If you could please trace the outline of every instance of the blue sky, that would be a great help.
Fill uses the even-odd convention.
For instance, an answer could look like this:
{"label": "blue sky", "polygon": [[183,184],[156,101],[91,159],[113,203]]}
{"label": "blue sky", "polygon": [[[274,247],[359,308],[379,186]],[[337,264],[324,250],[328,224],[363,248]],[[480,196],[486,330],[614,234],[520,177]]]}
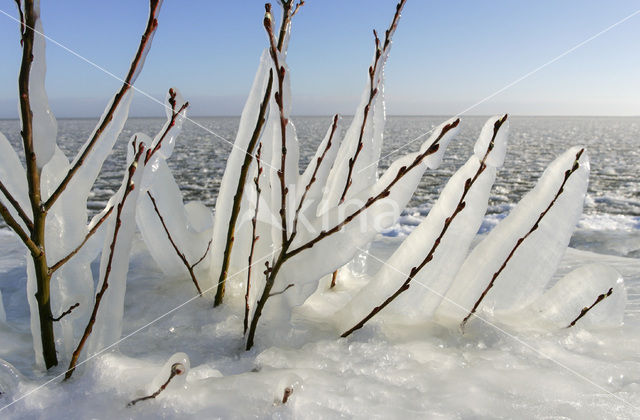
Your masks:
{"label": "blue sky", "polygon": [[[409,0],[398,28],[386,72],[387,111],[391,114],[456,114],[640,8],[639,1],[548,1],[526,2],[500,1],[435,1]],[[165,0],[153,46],[136,87],[162,100],[167,89],[175,85],[192,104],[191,115],[238,115],[256,70],[258,58],[267,41],[261,24],[264,1]],[[395,0],[310,0],[295,17],[289,52],[295,115],[351,114],[365,83],[373,49],[371,29],[386,29],[394,10]],[[640,115],[640,13],[606,33],[472,110],[468,114],[510,113],[528,115]],[[148,4],[146,0],[113,0],[106,2],[79,0],[42,0],[42,15],[45,34],[117,75],[124,75],[145,24]],[[52,44],[47,45],[47,87],[54,112],[60,117],[97,117],[120,83]],[[0,34],[3,63],[0,67],[0,119],[17,116],[16,82],[20,56],[17,23],[0,14]],[[158,105],[138,95],[131,115],[164,116],[164,110]],[[13,0],[0,3],[1,9],[17,17]]]}

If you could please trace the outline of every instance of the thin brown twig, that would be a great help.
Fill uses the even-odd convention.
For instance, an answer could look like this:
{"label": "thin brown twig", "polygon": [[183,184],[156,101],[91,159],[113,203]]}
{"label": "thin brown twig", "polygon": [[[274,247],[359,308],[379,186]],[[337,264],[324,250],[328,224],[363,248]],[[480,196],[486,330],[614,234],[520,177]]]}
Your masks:
{"label": "thin brown twig", "polygon": [[[269,38],[270,46],[270,54],[272,58],[277,76],[278,88],[274,95],[274,99],[278,105],[280,125],[281,143],[281,157],[280,168],[277,172],[280,188],[280,207],[279,211],[281,222],[282,244],[286,243],[288,239],[287,212],[286,197],[288,193],[285,177],[287,150],[287,141],[286,130],[289,122],[284,110],[284,82],[286,70],[280,63],[278,54],[280,51],[276,45],[276,41],[273,29],[273,23],[271,18],[265,17],[264,22],[264,26]],[[289,17],[290,2],[283,3],[284,14]],[[265,4],[266,16],[271,16],[271,4]]]}
{"label": "thin brown twig", "polygon": [[49,210],[64,191],[74,176],[83,164],[97,142],[111,121],[115,112],[124,96],[131,87],[131,83],[138,70],[143,60],[145,51],[147,48],[158,25],[156,17],[160,6],[160,0],[149,0],[150,10],[146,27],[141,39],[137,50],[126,77],[119,91],[115,96],[110,106],[92,136],[86,147],[79,153],[70,169],[58,186],[44,204],[44,209]]}
{"label": "thin brown twig", "polygon": [[29,250],[32,255],[38,255],[42,254],[43,250],[32,240],[28,233],[23,230],[23,229],[17,221],[11,214],[8,208],[0,201],[0,214],[4,219],[7,224],[18,236]]}
{"label": "thin brown twig", "polygon": [[245,298],[245,307],[243,323],[243,334],[246,334],[248,327],[250,307],[249,300],[253,259],[255,249],[255,245],[259,238],[256,234],[257,226],[257,220],[259,209],[259,205],[261,190],[259,180],[263,169],[261,165],[261,157],[262,143],[260,143],[256,154],[257,174],[254,180],[256,191],[256,203],[253,217],[251,221],[252,225],[252,238],[249,256],[248,259],[248,265],[247,280]]}
{"label": "thin brown twig", "polygon": [[58,317],[51,317],[52,321],[57,322],[61,320],[63,318],[68,315],[76,308],[81,304],[78,302],[72,305]]}
{"label": "thin brown twig", "polygon": [[202,292],[194,272],[193,267],[188,261],[184,254],[179,248],[175,242],[166,225],[164,218],[160,212],[155,199],[149,190],[147,194],[151,201],[154,209],[169,240],[174,250],[184,265],[187,269],[192,280],[197,290],[199,295],[202,295]]}
{"label": "thin brown twig", "polygon": [[212,243],[212,239],[211,238],[208,242],[207,246],[204,253],[203,254],[196,262],[191,265],[192,270],[193,269],[203,261],[206,257],[210,249]]}
{"label": "thin brown twig", "polygon": [[169,92],[169,102],[171,106],[172,114],[167,125],[167,126],[159,139],[153,148],[148,150],[145,159],[145,165],[149,161],[156,152],[161,148],[163,141],[169,132],[175,125],[176,120],[178,116],[188,108],[189,102],[183,103],[180,108],[176,111],[176,91],[170,87]]}
{"label": "thin brown twig", "polygon": [[19,203],[11,194],[0,179],[0,191],[4,194],[6,198],[16,211],[25,224],[27,230],[32,231],[34,228],[33,223]]}
{"label": "thin brown twig", "polygon": [[494,285],[495,281],[505,268],[519,247],[533,232],[537,230],[541,221],[552,207],[554,206],[559,196],[563,193],[565,184],[574,172],[580,167],[579,160],[585,149],[581,149],[576,155],[572,168],[565,171],[564,178],[554,197],[547,207],[538,217],[534,224],[526,234],[517,240],[514,246],[498,270],[493,275],[489,283],[473,306],[471,310],[463,320],[460,325],[460,327],[463,332],[466,325],[469,320],[475,313],[477,309],[487,294]]}
{"label": "thin brown twig", "polygon": [[412,268],[409,275],[398,289],[380,305],[375,307],[360,321],[351,328],[343,333],[341,337],[346,337],[362,327],[372,318],[394,300],[402,293],[408,289],[413,278],[432,260],[436,250],[439,246],[454,219],[463,211],[466,205],[465,199],[471,188],[486,168],[486,160],[493,149],[495,140],[499,130],[507,119],[507,115],[504,115],[502,119],[498,120],[494,123],[494,129],[493,134],[486,151],[474,176],[466,180],[464,186],[461,196],[451,216],[447,217],[441,231],[426,256],[418,266]]}
{"label": "thin brown twig", "polygon": [[[20,31],[22,36],[24,36],[26,29],[24,14],[22,10],[21,0],[14,0],[17,6],[19,14],[19,19],[21,28]],[[23,41],[21,37],[21,45],[23,45]]]}
{"label": "thin brown twig", "polygon": [[566,328],[570,328],[574,326],[576,323],[578,321],[588,313],[591,309],[602,301],[613,293],[613,288],[610,288],[607,292],[599,295],[596,299],[593,304],[588,307],[584,307],[579,314]]}
{"label": "thin brown twig", "polygon": [[127,408],[133,406],[137,403],[143,401],[151,399],[155,399],[160,393],[164,391],[169,384],[173,379],[176,376],[182,375],[184,373],[185,369],[184,365],[180,363],[176,363],[172,365],[170,375],[168,379],[161,385],[159,389],[152,394],[147,396],[135,399],[131,401],[127,404]]}
{"label": "thin brown twig", "polygon": [[64,380],[69,379],[75,370],[77,362],[81,352],[93,329],[102,299],[109,286],[109,279],[111,272],[117,240],[122,222],[121,218],[125,203],[128,197],[135,187],[133,182],[133,178],[144,151],[144,145],[140,142],[135,156],[128,169],[126,184],[122,198],[116,208],[116,217],[113,235],[110,246],[110,250],[107,261],[104,277],[100,290],[96,295],[92,312],[83,334],[73,354],[67,371],[66,371]]}
{"label": "thin brown twig", "polygon": [[81,243],[77,247],[64,257],[50,267],[49,270],[50,274],[52,274],[59,269],[69,260],[79,252],[87,241],[95,234],[104,221],[108,219],[112,212],[114,208],[112,205],[106,212],[98,221],[89,231],[85,236]]}
{"label": "thin brown twig", "polygon": [[267,296],[271,297],[283,294],[284,293],[290,288],[291,288],[295,286],[294,284],[288,284],[284,289],[278,292],[271,293]]}

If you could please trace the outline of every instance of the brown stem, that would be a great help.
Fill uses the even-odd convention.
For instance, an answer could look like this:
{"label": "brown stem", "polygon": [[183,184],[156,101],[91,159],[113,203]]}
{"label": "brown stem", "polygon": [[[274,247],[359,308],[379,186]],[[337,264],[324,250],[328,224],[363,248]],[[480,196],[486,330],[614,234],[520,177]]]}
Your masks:
{"label": "brown stem", "polygon": [[211,238],[208,242],[207,246],[204,253],[203,254],[196,262],[191,265],[192,270],[193,269],[203,261],[208,253],[210,249],[212,243],[212,239]]}
{"label": "brown stem", "polygon": [[374,79],[378,70],[378,66],[385,64],[380,62],[381,58],[387,53],[391,45],[391,38],[397,27],[401,12],[407,0],[401,0],[396,7],[396,12],[389,27],[386,31],[385,42],[382,50],[380,47],[380,41],[376,32],[374,29],[375,52],[375,56],[373,65],[369,67],[369,75],[370,89],[368,101],[363,110],[363,119],[359,134],[358,142],[353,157],[349,159],[349,163],[348,172],[340,199],[340,203],[344,202],[347,193],[352,183],[353,170],[357,160],[364,145],[363,142],[364,134],[371,106],[379,90],[379,80]]}
{"label": "brown stem", "polygon": [[254,180],[256,191],[256,203],[254,212],[254,216],[251,221],[252,225],[252,239],[250,251],[248,259],[248,265],[247,280],[245,298],[245,307],[243,325],[243,334],[246,334],[248,327],[249,314],[250,310],[249,297],[250,291],[253,260],[255,245],[259,238],[256,234],[257,226],[257,220],[259,209],[259,205],[261,190],[259,182],[259,179],[263,169],[261,165],[261,155],[262,143],[260,143],[256,154],[257,174]]}
{"label": "brown stem", "polygon": [[127,408],[133,406],[137,403],[143,401],[151,399],[155,399],[161,392],[163,392],[175,376],[178,376],[183,374],[185,370],[184,366],[180,363],[174,363],[171,368],[171,372],[169,378],[161,385],[159,389],[152,394],[151,395],[135,399],[131,401],[127,404]]}
{"label": "brown stem", "polygon": [[29,217],[19,203],[10,193],[1,180],[0,183],[0,192],[2,192],[13,207],[15,209],[19,216],[25,224],[27,230],[31,231],[34,229],[33,224]]}
{"label": "brown stem", "polygon": [[494,130],[491,140],[476,172],[472,178],[468,178],[465,182],[462,194],[451,216],[447,217],[441,231],[426,256],[418,266],[412,268],[410,274],[399,288],[388,298],[380,305],[375,307],[371,312],[355,325],[351,328],[343,333],[340,337],[346,337],[355,331],[361,328],[373,317],[390,303],[398,296],[410,287],[410,283],[413,279],[432,259],[437,249],[456,216],[465,208],[466,204],[465,199],[474,184],[486,168],[486,160],[494,147],[494,142],[500,128],[507,119],[506,113],[501,120],[497,120],[494,124]]}
{"label": "brown stem", "polygon": [[110,246],[110,249],[104,274],[104,278],[100,290],[96,296],[92,312],[83,334],[73,354],[67,371],[66,371],[64,380],[68,380],[72,375],[75,369],[80,354],[93,329],[102,299],[109,286],[109,282],[117,240],[122,222],[121,217],[127,198],[134,189],[133,177],[136,171],[139,162],[144,151],[144,145],[140,142],[135,156],[131,164],[128,169],[126,184],[122,198],[116,208],[116,217],[113,235]]}
{"label": "brown stem", "polygon": [[154,33],[158,25],[156,17],[159,11],[160,4],[160,0],[149,0],[150,9],[146,27],[133,60],[130,66],[129,71],[120,89],[114,98],[111,104],[87,145],[79,154],[76,158],[74,163],[69,170],[54,192],[47,200],[44,204],[44,209],[49,210],[64,191],[76,173],[82,166],[85,160],[111,121],[115,112],[119,105],[122,99],[132,86],[131,83],[143,61],[145,51],[148,47]]}
{"label": "brown stem", "polygon": [[68,315],[76,308],[81,304],[78,302],[69,307],[69,309],[65,311],[59,316],[54,318],[55,317],[52,317],[52,321],[57,322],[67,315]]}
{"label": "brown stem", "polygon": [[184,265],[187,269],[192,280],[197,290],[199,295],[202,295],[202,292],[194,272],[193,267],[188,261],[185,255],[180,250],[169,231],[164,219],[157,206],[156,200],[153,196],[150,191],[147,191],[147,194],[151,201],[153,205],[154,209],[169,240],[174,250]]}
{"label": "brown stem", "polygon": [[8,208],[0,201],[0,214],[3,218],[9,227],[16,233],[25,245],[28,248],[32,255],[40,255],[43,251],[31,238],[28,233],[24,231],[24,230],[17,221],[11,214]]}
{"label": "brown stem", "polygon": [[[216,295],[214,301],[214,307],[221,305],[224,299],[226,282],[234,240],[235,228],[240,212],[242,199],[250,165],[253,158],[253,152],[256,146],[262,131],[265,121],[265,117],[267,109],[271,96],[273,81],[273,72],[270,70],[269,78],[260,108],[255,128],[246,151],[233,201],[231,214],[229,219],[222,264],[218,281]],[[291,14],[287,12],[291,5],[283,1],[283,14],[278,41],[278,50],[281,52],[286,34],[287,26],[291,19]],[[265,16],[265,19],[270,18],[270,4],[267,12],[269,17]]]}
{"label": "brown stem", "polygon": [[59,269],[74,256],[81,250],[84,245],[95,233],[99,228],[108,218],[111,214],[113,210],[113,205],[106,212],[90,230],[80,244],[73,250],[71,252],[49,268],[50,275]]}
{"label": "brown stem", "polygon": [[144,163],[147,164],[154,154],[161,148],[163,141],[169,132],[174,126],[177,118],[180,114],[188,108],[189,102],[183,103],[180,108],[176,111],[176,92],[171,88],[169,91],[169,102],[171,106],[172,114],[167,125],[167,126],[159,139],[153,148],[148,150],[145,159]]}
{"label": "brown stem", "polygon": [[459,326],[463,332],[467,322],[475,313],[477,309],[487,294],[494,285],[495,281],[502,272],[520,246],[533,232],[537,230],[541,221],[548,212],[553,206],[560,195],[563,193],[565,184],[573,173],[580,167],[579,160],[585,149],[581,149],[576,155],[575,160],[571,169],[565,171],[564,178],[559,188],[554,197],[547,207],[539,216],[531,228],[525,235],[518,239],[516,243],[498,270],[493,275],[489,283],[473,306],[473,307],[469,313],[463,320]]}
{"label": "brown stem", "polygon": [[290,288],[291,288],[295,286],[294,284],[288,284],[284,289],[278,292],[271,293],[267,296],[271,297],[283,294],[284,293]]}
{"label": "brown stem", "polygon": [[[269,18],[264,18],[264,25],[271,45],[270,52],[276,71],[278,86],[278,90],[274,93],[274,98],[278,107],[280,120],[281,148],[281,157],[280,168],[277,172],[280,188],[280,209],[279,211],[281,222],[282,243],[284,244],[288,238],[286,199],[288,189],[285,184],[286,157],[287,153],[286,129],[289,122],[284,110],[284,82],[286,71],[284,67],[280,65],[278,54],[279,50],[276,46],[276,40],[273,31],[272,20]],[[291,3],[292,2],[283,2],[284,16],[289,16]],[[267,3],[265,6],[267,16],[270,16],[271,5]],[[283,16],[283,23],[287,20]]]}
{"label": "brown stem", "polygon": [[613,293],[613,288],[610,288],[607,292],[599,295],[596,299],[593,304],[588,307],[584,307],[579,314],[566,328],[570,328],[574,326],[576,323],[578,321],[583,317],[595,306]]}
{"label": "brown stem", "polygon": [[379,193],[376,196],[368,198],[365,204],[345,218],[343,221],[337,224],[332,228],[326,231],[322,231],[314,238],[292,250],[287,252],[287,257],[290,258],[307,249],[312,247],[321,240],[339,231],[359,215],[378,201],[386,197],[390,194],[391,188],[407,174],[412,170],[421,164],[426,157],[437,152],[439,148],[439,142],[448,131],[458,126],[460,120],[457,119],[452,123],[445,125],[438,136],[426,151],[418,155],[410,165],[401,167],[398,171],[395,178]]}
{"label": "brown stem", "polygon": [[338,114],[334,114],[333,120],[329,137],[325,148],[320,157],[316,160],[314,169],[310,179],[304,190],[294,214],[294,219],[292,225],[292,232],[288,242],[292,242],[297,234],[297,227],[300,213],[305,201],[307,195],[312,186],[315,182],[317,173],[327,153],[332,146],[332,140],[337,128],[338,118],[339,120]]}

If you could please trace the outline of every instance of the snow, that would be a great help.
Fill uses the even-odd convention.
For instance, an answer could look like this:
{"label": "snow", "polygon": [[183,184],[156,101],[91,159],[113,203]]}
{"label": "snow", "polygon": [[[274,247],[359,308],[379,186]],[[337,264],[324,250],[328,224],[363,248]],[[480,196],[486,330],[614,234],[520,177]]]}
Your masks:
{"label": "snow", "polygon": [[[243,351],[241,308],[233,306],[212,311],[209,299],[193,298],[195,293],[179,279],[165,277],[150,258],[140,236],[133,243],[128,291],[125,297],[124,342],[88,361],[69,383],[59,384],[60,378],[36,390],[62,368],[42,377],[32,372],[31,336],[24,330],[25,314],[10,313],[11,326],[0,325],[0,408],[30,392],[34,392],[1,411],[3,418],[193,418],[212,417],[237,418],[333,418],[337,417],[374,418],[386,417],[433,418],[505,417],[636,418],[640,401],[640,366],[635,360],[640,342],[640,327],[631,302],[626,305],[624,326],[593,329],[585,324],[568,329],[532,331],[500,324],[498,329],[479,321],[463,335],[428,323],[412,326],[394,324],[390,319],[379,320],[348,339],[339,339],[319,321],[302,317],[294,330],[271,324],[259,331],[258,347],[250,352]],[[624,276],[626,290],[640,290],[640,260],[569,249],[560,265],[561,272],[591,262],[612,266]],[[154,392],[155,385],[168,375],[169,360],[179,351],[187,355],[191,366],[182,383],[175,381],[155,399],[127,408],[127,402]],[[24,261],[4,259],[0,267],[2,273],[14,266],[10,277],[0,275],[0,284],[5,300],[24,300],[24,293],[9,286],[23,275]],[[381,258],[395,249],[397,241],[379,236],[371,251]],[[15,255],[21,246],[14,235],[0,230],[2,251]],[[280,404],[285,387],[294,387],[288,404]],[[349,290],[314,295],[323,301]],[[185,304],[160,320],[155,318],[181,305]]]}

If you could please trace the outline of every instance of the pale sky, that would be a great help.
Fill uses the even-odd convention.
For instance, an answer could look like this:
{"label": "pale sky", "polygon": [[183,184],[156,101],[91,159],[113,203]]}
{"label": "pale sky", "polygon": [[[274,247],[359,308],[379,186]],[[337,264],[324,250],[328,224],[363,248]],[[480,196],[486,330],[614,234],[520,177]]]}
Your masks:
{"label": "pale sky", "polygon": [[[394,115],[454,115],[464,110],[640,9],[639,1],[437,1],[409,0],[397,31],[386,72],[387,113]],[[239,115],[262,52],[267,43],[262,25],[263,1],[165,0],[153,46],[136,87],[162,100],[168,87],[176,86],[191,103],[191,115]],[[291,71],[294,115],[352,114],[364,87],[373,50],[372,28],[384,32],[394,12],[395,0],[309,0],[294,19],[288,60]],[[640,13],[467,112],[471,114],[571,115],[640,115]],[[42,16],[45,33],[65,46],[121,77],[125,74],[145,24],[148,5],[147,0],[113,0],[106,2],[79,0],[42,0]],[[120,83],[51,43],[47,50],[48,69],[47,88],[54,113],[59,117],[98,117]],[[20,57],[18,25],[0,13],[0,41],[3,61],[0,71],[0,119],[17,117],[17,75]],[[135,116],[164,116],[162,107],[138,94],[131,112]],[[0,9],[17,18],[14,2],[4,1]]]}

